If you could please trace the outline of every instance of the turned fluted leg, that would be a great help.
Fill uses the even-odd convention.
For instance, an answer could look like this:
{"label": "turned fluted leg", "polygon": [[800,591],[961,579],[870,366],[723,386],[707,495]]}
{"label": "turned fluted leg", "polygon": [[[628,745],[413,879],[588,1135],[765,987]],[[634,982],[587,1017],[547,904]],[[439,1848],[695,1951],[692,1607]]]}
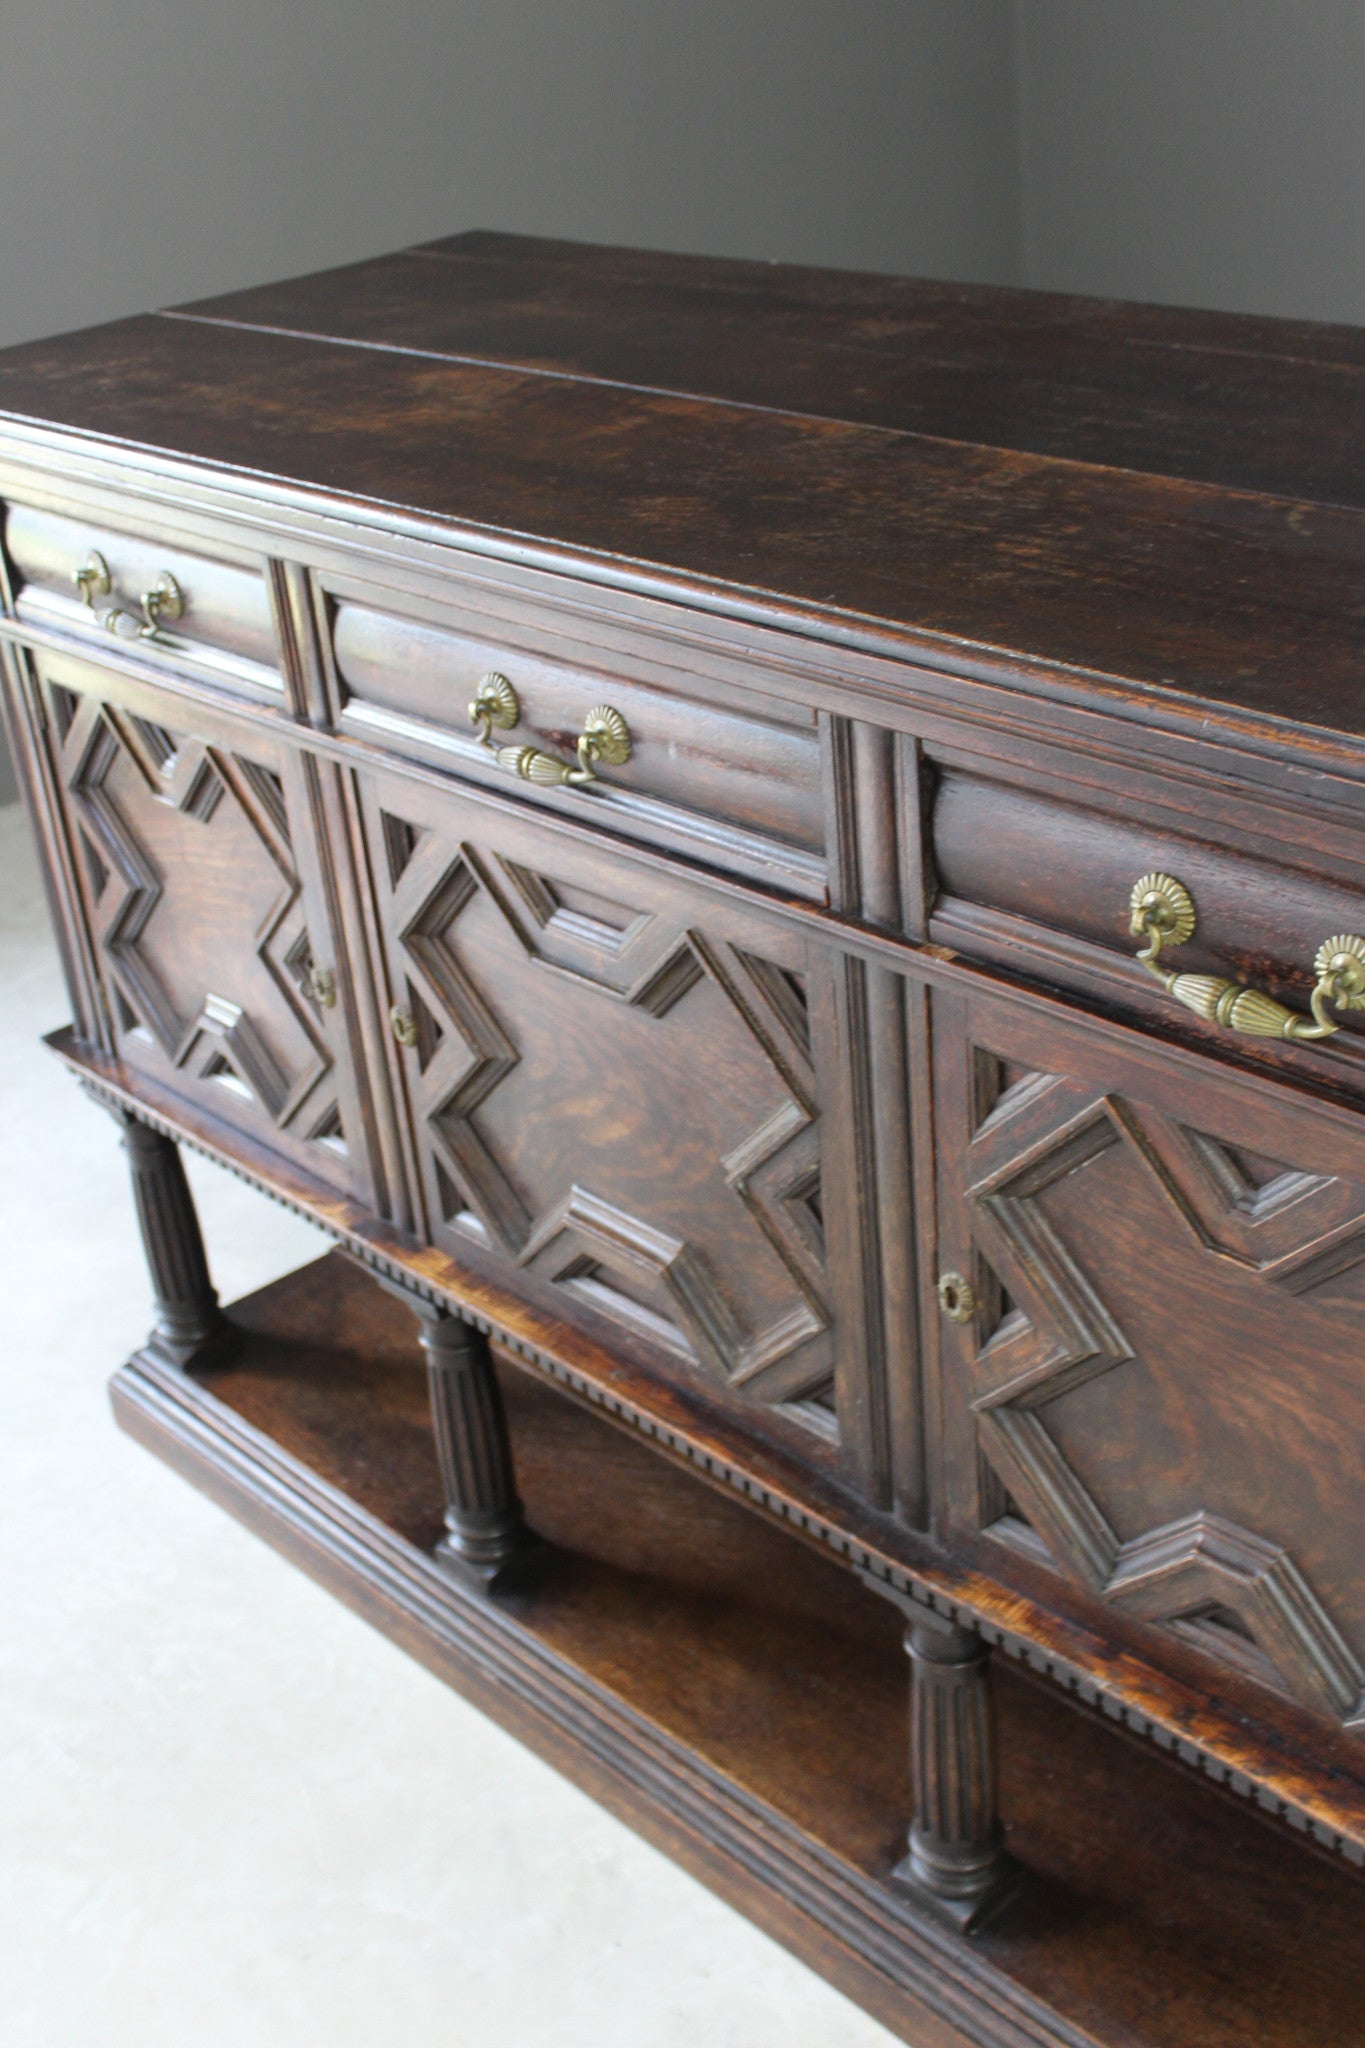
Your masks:
{"label": "turned fluted leg", "polygon": [[178,1364],[184,1364],[221,1339],[227,1329],[209,1273],[197,1215],[177,1144],[134,1116],[122,1115],[123,1142],[129,1161],[136,1209],[156,1300],[156,1318],[149,1344]]}
{"label": "turned fluted leg", "polygon": [[997,1910],[1018,1886],[1020,1872],[1005,1850],[997,1808],[996,1744],[989,1649],[974,1630],[959,1628],[925,1611],[912,1616],[904,1641],[911,1663],[911,1762],[914,1814],[909,1833],[909,1853],[896,1870],[895,1878],[967,1932]]}
{"label": "turned fluted leg", "polygon": [[503,1404],[486,1339],[472,1325],[445,1311],[416,1305],[420,1316],[420,1337],[427,1364],[435,1440],[446,1497],[446,1533],[437,1551],[444,1564],[491,1593],[518,1578],[540,1548],[525,1522],[515,1485],[511,1449]]}

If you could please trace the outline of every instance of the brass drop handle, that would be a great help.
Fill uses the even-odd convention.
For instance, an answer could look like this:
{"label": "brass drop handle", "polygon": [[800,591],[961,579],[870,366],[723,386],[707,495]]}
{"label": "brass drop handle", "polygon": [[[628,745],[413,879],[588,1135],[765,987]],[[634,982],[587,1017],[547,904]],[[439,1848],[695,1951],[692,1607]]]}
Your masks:
{"label": "brass drop handle", "polygon": [[[176,620],[183,616],[187,604],[181,587],[170,571],[163,571],[153,586],[141,596],[142,617],[116,605],[102,615],[100,622],[108,631],[126,639],[155,639],[159,633],[164,620]],[[73,579],[83,603],[94,613],[96,597],[112,594],[112,577],[107,561],[99,551],[91,549],[83,563],[73,573]]]}
{"label": "brass drop handle", "polygon": [[521,714],[517,693],[506,677],[492,672],[483,678],[468,711],[481,745],[493,752],[500,768],[542,787],[578,786],[598,780],[597,764],[620,765],[631,757],[631,738],[624,718],[612,706],[598,705],[588,712],[576,745],[577,763],[567,762],[530,745],[498,745],[492,734],[514,728]]}
{"label": "brass drop handle", "polygon": [[141,596],[142,618],[131,612],[116,608],[106,614],[103,621],[106,628],[121,637],[132,639],[156,639],[164,619],[175,620],[183,616],[185,608],[184,594],[173,575],[166,570],[160,576],[155,585]]}
{"label": "brass drop handle", "polygon": [[1258,990],[1222,977],[1169,971],[1161,963],[1163,947],[1183,945],[1195,933],[1197,920],[1192,896],[1179,880],[1156,871],[1138,879],[1130,894],[1130,932],[1148,942],[1136,958],[1170,994],[1200,1017],[1241,1034],[1293,1041],[1322,1039],[1338,1032],[1341,1022],[1325,1014],[1327,1004],[1340,1009],[1365,1008],[1365,938],[1339,934],[1322,942],[1314,959],[1315,986],[1310,997],[1311,1020]]}

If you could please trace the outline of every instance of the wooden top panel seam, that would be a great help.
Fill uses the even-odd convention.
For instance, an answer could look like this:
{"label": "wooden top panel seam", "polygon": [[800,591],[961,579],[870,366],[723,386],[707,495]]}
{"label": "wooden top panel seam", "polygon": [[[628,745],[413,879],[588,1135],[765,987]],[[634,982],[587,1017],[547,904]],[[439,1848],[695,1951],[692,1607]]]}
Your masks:
{"label": "wooden top panel seam", "polygon": [[816,412],[574,370],[559,369],[540,364],[328,333],[321,330],[206,314],[175,308],[161,308],[149,317],[272,337],[279,340],[452,365],[464,369],[679,402],[724,413],[733,412],[822,426],[836,426],[853,435],[879,437],[885,442],[914,446],[976,449],[998,458],[1002,463],[1045,472],[1071,472],[1097,477],[1131,478],[1144,484],[1167,487],[1178,493],[1197,493],[1219,502],[1242,501],[1252,504],[1327,507],[1359,516],[1361,508],[1345,498],[1284,493],[1212,482],[1171,470],[1158,470],[1052,454],[996,441],[925,432],[853,419],[835,411]]}
{"label": "wooden top panel seam", "polygon": [[[1308,324],[1330,333],[1345,323],[1299,322],[1279,316],[1228,312],[1165,301],[1133,301],[1007,285],[885,272],[849,270],[758,259],[675,256],[676,262],[731,266],[735,289],[753,289],[755,272],[762,271],[779,284],[785,274],[827,275],[876,283],[929,286],[969,301],[980,296],[1055,306],[1121,307],[1131,303],[1146,311],[1178,316],[1211,313],[1213,317],[1295,327]],[[1122,337],[1123,347],[1200,355],[1218,355],[1254,362],[1275,362],[1317,370],[1327,368],[1365,375],[1365,364],[1343,357],[1319,356],[1288,350],[1237,348],[1224,343],[1132,335]],[[456,237],[435,243],[405,245],[389,254],[436,262],[525,263],[531,248],[544,248],[546,238],[472,229],[468,235],[484,238],[481,246],[464,249],[451,246]],[[627,259],[632,257],[658,259],[661,252],[628,245],[599,245],[549,237],[558,248]],[[730,282],[713,276],[704,283],[696,278],[692,288],[723,296],[732,289]]]}

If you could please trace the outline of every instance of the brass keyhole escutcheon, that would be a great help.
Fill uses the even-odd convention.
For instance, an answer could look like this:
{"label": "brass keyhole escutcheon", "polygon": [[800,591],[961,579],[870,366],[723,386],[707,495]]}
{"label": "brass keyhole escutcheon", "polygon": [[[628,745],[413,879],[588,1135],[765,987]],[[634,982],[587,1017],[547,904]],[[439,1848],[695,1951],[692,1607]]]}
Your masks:
{"label": "brass keyhole escutcheon", "polygon": [[936,1290],[941,1311],[949,1320],[962,1324],[969,1323],[974,1317],[978,1306],[974,1288],[965,1276],[956,1272],[946,1272],[939,1277]]}
{"label": "brass keyhole escutcheon", "polygon": [[337,986],[334,970],[315,965],[310,969],[307,980],[308,991],[314,1001],[322,1008],[334,1008],[337,1003]]}

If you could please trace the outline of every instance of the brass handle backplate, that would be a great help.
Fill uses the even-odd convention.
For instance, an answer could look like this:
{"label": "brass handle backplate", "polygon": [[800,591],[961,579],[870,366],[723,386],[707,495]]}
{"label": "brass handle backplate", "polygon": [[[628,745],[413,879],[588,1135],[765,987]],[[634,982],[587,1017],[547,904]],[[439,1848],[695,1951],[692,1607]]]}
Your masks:
{"label": "brass handle backplate", "polygon": [[517,693],[506,677],[495,673],[485,676],[468,710],[481,744],[494,754],[500,768],[541,787],[579,786],[598,780],[598,764],[620,765],[630,758],[632,747],[628,728],[621,714],[609,705],[598,705],[588,712],[576,745],[577,762],[568,762],[530,745],[498,745],[493,732],[511,730],[522,715]]}
{"label": "brass handle backplate", "polygon": [[416,1022],[410,1010],[401,1004],[395,1004],[390,1010],[390,1022],[393,1035],[398,1044],[406,1048],[412,1048],[417,1044],[418,1034]]}
{"label": "brass handle backplate", "polygon": [[95,597],[109,595],[112,588],[112,577],[106,560],[100,552],[92,549],[83,563],[73,573],[73,578],[83,603],[93,611]]}
{"label": "brass handle backplate", "polygon": [[[155,639],[160,632],[163,621],[180,619],[185,613],[186,601],[181,586],[169,571],[163,571],[153,586],[141,595],[142,616],[115,605],[102,615],[96,614],[105,629],[124,639]],[[110,595],[114,586],[107,561],[99,551],[91,549],[84,562],[73,572],[73,579],[83,603],[94,613],[96,597]]]}
{"label": "brass handle backplate", "polygon": [[1179,1002],[1207,1021],[1246,1035],[1296,1041],[1323,1039],[1340,1030],[1340,1022],[1326,1014],[1326,1005],[1341,1009],[1365,1008],[1365,939],[1347,934],[1330,937],[1319,946],[1314,960],[1315,986],[1310,997],[1311,1018],[1291,1009],[1261,991],[1223,977],[1170,971],[1161,964],[1163,948],[1182,945],[1195,934],[1197,919],[1192,896],[1178,879],[1156,871],[1140,878],[1132,888],[1129,905],[1131,934],[1148,942],[1136,958]]}
{"label": "brass handle backplate", "polygon": [[336,976],[332,969],[314,965],[309,971],[307,979],[308,992],[319,1007],[330,1009],[336,1006],[338,998]]}

